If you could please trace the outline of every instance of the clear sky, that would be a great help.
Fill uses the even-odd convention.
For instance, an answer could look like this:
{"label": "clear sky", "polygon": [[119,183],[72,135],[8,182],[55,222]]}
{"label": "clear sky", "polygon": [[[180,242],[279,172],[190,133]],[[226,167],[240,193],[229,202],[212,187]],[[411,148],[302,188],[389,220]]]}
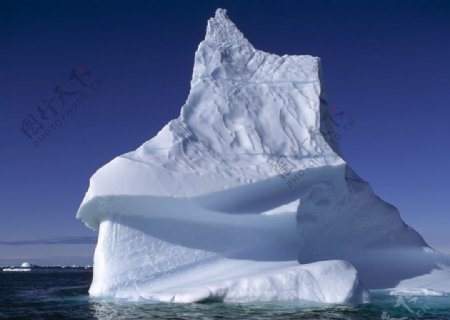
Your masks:
{"label": "clear sky", "polygon": [[[372,185],[376,193],[399,209],[404,220],[418,230],[433,247],[450,253],[450,141],[450,1],[185,1],[3,1],[0,7],[0,264],[17,263],[26,260],[36,263],[92,263],[96,234],[74,218],[88,185],[90,176],[100,167],[116,156],[134,149],[153,136],[171,119],[176,118],[188,94],[195,50],[205,33],[207,19],[213,15],[217,7],[227,8],[230,17],[256,48],[278,54],[309,54],[322,57],[323,75],[330,106],[345,112],[357,124],[342,136],[341,142],[345,156],[355,170]],[[31,115],[44,127],[51,122],[53,109],[43,104],[50,101],[69,104],[83,89],[81,81],[90,81],[95,77],[102,82],[45,140],[36,147],[21,129],[26,116]],[[30,135],[41,128],[35,123],[25,131]],[[55,112],[62,112],[66,105],[54,106]],[[92,71],[88,80],[86,70]]]}

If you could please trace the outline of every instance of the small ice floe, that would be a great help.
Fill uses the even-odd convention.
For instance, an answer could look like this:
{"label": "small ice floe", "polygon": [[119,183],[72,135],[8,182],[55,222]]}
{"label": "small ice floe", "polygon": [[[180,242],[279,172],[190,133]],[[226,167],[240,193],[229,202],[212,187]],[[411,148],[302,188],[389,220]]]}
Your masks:
{"label": "small ice floe", "polygon": [[444,296],[447,294],[444,292],[440,291],[431,289],[423,288],[413,288],[409,289],[396,289],[389,292],[389,295],[396,296],[404,296],[408,295],[413,296]]}

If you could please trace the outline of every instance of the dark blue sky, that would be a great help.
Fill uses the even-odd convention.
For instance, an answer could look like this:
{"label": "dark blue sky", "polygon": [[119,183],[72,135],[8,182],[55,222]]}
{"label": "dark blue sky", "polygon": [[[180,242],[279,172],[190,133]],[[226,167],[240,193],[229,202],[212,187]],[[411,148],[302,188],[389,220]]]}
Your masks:
{"label": "dark blue sky", "polygon": [[[0,3],[0,224],[0,264],[15,263],[25,260],[40,263],[90,263],[96,235],[74,217],[94,171],[116,156],[134,149],[153,136],[169,120],[178,116],[180,108],[187,98],[195,50],[205,33],[207,19],[212,16],[217,7],[227,8],[231,18],[256,48],[278,54],[310,54],[322,57],[323,73],[330,105],[345,112],[357,124],[342,136],[341,143],[347,159],[356,171],[372,185],[376,193],[399,208],[405,221],[420,231],[432,246],[450,253],[449,167],[450,161],[450,104],[450,1],[116,1],[4,1]],[[55,97],[55,86],[76,85],[75,80],[67,81],[72,69],[83,74],[83,66],[103,83],[37,148],[20,129],[28,113],[40,117],[37,107],[43,100]],[[62,112],[64,106],[58,106],[56,112]],[[77,91],[73,87],[65,93]]]}

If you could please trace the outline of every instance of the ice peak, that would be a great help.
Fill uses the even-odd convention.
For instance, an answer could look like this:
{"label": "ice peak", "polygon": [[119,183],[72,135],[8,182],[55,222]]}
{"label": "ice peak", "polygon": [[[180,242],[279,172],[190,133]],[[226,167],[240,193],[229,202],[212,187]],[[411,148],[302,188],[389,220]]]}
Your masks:
{"label": "ice peak", "polygon": [[217,10],[216,8],[215,17],[217,19],[228,19],[227,12],[227,10],[222,8],[218,8]]}
{"label": "ice peak", "polygon": [[207,29],[205,40],[213,43],[220,46],[234,46],[251,45],[241,32],[232,21],[228,18],[226,9],[218,8],[215,13],[215,15],[213,18],[209,19]]}

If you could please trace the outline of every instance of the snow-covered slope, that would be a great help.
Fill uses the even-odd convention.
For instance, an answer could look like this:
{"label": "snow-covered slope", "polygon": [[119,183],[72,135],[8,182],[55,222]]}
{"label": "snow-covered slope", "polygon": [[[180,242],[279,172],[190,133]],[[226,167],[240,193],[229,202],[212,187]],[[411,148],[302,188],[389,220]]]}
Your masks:
{"label": "snow-covered slope", "polygon": [[334,135],[334,129],[321,83],[319,58],[308,56],[279,56],[256,50],[228,18],[224,9],[218,9],[215,17],[209,20],[205,40],[201,42],[196,53],[190,94],[178,118],[169,122],[159,133],[136,150],[116,158],[96,172],[90,181],[90,186],[77,214],[89,227],[99,230],[99,239],[94,258],[94,278],[90,291],[91,295],[136,298],[140,297],[165,301],[193,301],[213,299],[225,301],[288,300],[302,299],[323,302],[365,301],[366,293],[357,277],[369,288],[393,288],[401,281],[429,273],[436,268],[436,263],[449,264],[449,258],[430,249],[419,234],[402,221],[397,210],[374,195],[369,185],[359,177],[344,160]]}

